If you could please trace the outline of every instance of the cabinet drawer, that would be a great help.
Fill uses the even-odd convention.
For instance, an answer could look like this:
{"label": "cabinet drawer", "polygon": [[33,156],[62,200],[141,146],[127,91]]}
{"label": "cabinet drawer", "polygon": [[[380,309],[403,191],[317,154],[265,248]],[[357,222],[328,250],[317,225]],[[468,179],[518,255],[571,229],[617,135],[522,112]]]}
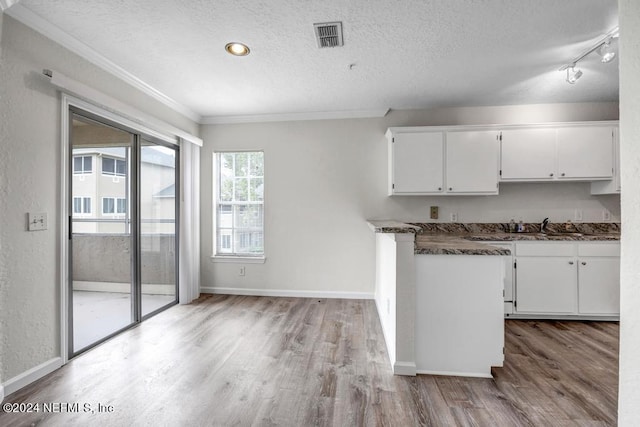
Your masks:
{"label": "cabinet drawer", "polygon": [[575,243],[545,243],[531,242],[521,243],[519,242],[515,244],[517,256],[575,256]]}
{"label": "cabinet drawer", "polygon": [[615,257],[620,257],[620,244],[617,242],[599,242],[597,243],[578,243],[578,256],[592,256]]}

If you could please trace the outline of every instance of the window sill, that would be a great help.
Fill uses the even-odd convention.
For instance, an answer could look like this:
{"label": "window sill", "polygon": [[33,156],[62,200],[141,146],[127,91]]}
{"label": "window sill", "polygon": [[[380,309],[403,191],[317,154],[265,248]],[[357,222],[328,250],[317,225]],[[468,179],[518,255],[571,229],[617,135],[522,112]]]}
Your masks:
{"label": "window sill", "polygon": [[212,262],[217,263],[232,263],[255,264],[264,264],[266,261],[266,257],[263,256],[259,257],[234,256],[212,255],[211,258]]}

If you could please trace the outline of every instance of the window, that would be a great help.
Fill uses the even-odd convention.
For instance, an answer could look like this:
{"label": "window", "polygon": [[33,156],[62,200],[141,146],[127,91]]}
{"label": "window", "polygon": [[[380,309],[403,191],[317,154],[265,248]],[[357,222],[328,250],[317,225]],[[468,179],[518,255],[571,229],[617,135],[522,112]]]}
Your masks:
{"label": "window", "polygon": [[92,174],[92,156],[73,156],[73,174]]}
{"label": "window", "polygon": [[102,174],[105,175],[122,176],[126,176],[126,161],[109,157],[104,157],[103,155],[102,160]]}
{"label": "window", "polygon": [[123,198],[106,197],[102,199],[102,213],[106,215],[121,214],[126,214],[126,200],[127,199]]}
{"label": "window", "polygon": [[216,154],[215,158],[217,174],[216,193],[216,255],[231,256],[264,256],[264,152],[227,152]]}
{"label": "window", "polygon": [[74,215],[77,214],[91,214],[91,197],[73,197],[73,211]]}

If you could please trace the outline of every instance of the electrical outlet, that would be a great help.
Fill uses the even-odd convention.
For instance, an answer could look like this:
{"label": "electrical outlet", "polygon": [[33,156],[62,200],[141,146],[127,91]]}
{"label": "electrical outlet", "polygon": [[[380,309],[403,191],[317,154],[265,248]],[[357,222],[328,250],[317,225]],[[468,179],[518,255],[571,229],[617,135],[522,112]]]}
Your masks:
{"label": "electrical outlet", "polygon": [[602,213],[603,222],[604,221],[610,221],[611,219],[611,212],[606,209],[604,209]]}
{"label": "electrical outlet", "polygon": [[430,209],[430,218],[433,219],[438,219],[438,206],[431,206]]}
{"label": "electrical outlet", "polygon": [[28,213],[28,231],[33,231],[46,230],[48,227],[47,213]]}
{"label": "electrical outlet", "polygon": [[457,222],[458,220],[458,214],[454,212],[452,212],[450,216],[451,222]]}
{"label": "electrical outlet", "polygon": [[583,219],[583,214],[582,210],[578,209],[576,209],[574,215],[574,221],[582,221]]}
{"label": "electrical outlet", "polygon": [[245,276],[245,267],[243,266],[242,265],[239,269],[239,276]]}

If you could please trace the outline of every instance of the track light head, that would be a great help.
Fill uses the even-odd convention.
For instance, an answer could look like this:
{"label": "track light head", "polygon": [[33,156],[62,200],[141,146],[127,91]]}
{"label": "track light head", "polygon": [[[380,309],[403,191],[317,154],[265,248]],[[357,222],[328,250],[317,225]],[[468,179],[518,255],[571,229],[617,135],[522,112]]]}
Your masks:
{"label": "track light head", "polygon": [[600,46],[600,47],[597,51],[598,53],[601,57],[601,62],[604,63],[608,63],[612,61],[615,57],[616,56],[616,52],[614,50],[611,46],[611,41],[609,40]]}
{"label": "track light head", "polygon": [[575,84],[577,80],[581,77],[583,73],[580,69],[576,70],[575,69],[575,65],[568,68],[567,69],[567,74],[566,81],[570,84]]}

